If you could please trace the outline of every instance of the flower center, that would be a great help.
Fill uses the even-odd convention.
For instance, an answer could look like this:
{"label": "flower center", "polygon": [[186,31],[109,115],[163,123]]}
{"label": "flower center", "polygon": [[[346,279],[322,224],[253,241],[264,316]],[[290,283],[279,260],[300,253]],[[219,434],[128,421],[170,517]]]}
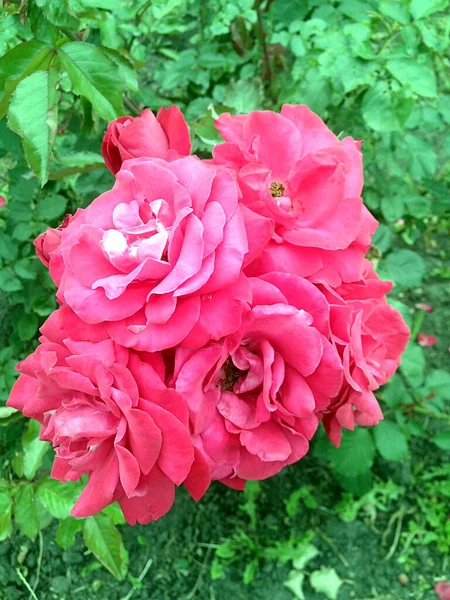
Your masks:
{"label": "flower center", "polygon": [[274,181],[276,182],[272,182],[271,187],[270,185],[269,191],[272,197],[275,198],[283,197],[285,192],[285,187],[282,183],[278,182]]}
{"label": "flower center", "polygon": [[222,367],[223,369],[224,377],[220,381],[221,388],[225,391],[232,391],[235,385],[240,378],[246,374],[246,371],[241,370],[235,366],[233,362],[231,357],[229,357]]}

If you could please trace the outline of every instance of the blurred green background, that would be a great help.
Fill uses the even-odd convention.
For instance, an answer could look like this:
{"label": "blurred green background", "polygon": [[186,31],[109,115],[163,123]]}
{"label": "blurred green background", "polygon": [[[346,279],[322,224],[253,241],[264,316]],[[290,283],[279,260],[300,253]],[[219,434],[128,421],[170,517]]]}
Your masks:
{"label": "blurred green background", "polygon": [[[0,599],[217,600],[324,600],[433,600],[435,582],[450,578],[450,367],[449,363],[450,281],[450,17],[449,0],[136,0],[3,0],[0,26]],[[55,307],[53,284],[34,254],[33,239],[112,185],[112,177],[103,164],[99,146],[108,120],[174,103],[182,107],[191,128],[194,151],[207,158],[218,139],[212,119],[222,112],[244,113],[261,108],[278,110],[283,103],[307,104],[338,134],[364,139],[365,203],[380,221],[370,256],[381,276],[395,281],[390,301],[402,311],[413,332],[400,371],[378,395],[386,418],[377,428],[348,433],[337,451],[321,436],[306,459],[266,482],[250,484],[243,494],[215,484],[198,505],[181,492],[171,513],[157,523],[132,528],[125,525],[115,506],[97,516],[77,522],[68,515],[80,488],[49,480],[52,450],[38,439],[39,427],[4,406],[15,377],[14,365],[36,346],[39,326]]]}

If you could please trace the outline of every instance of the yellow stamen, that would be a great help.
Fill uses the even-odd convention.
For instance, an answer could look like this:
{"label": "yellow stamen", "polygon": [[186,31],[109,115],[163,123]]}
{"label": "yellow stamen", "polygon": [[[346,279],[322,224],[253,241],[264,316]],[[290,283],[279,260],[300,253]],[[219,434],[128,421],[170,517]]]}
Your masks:
{"label": "yellow stamen", "polygon": [[272,197],[276,198],[283,197],[285,192],[285,187],[282,183],[278,182],[273,182],[270,187],[269,190]]}

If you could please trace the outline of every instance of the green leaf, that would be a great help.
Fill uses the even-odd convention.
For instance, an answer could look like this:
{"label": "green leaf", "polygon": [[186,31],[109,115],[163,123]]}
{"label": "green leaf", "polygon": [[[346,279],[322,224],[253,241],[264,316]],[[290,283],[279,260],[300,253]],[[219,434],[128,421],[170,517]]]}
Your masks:
{"label": "green leaf", "polygon": [[426,16],[428,16],[438,11],[445,10],[449,5],[449,0],[411,0],[410,9],[412,16],[416,19],[420,19]]}
{"label": "green leaf", "polygon": [[294,568],[299,570],[303,570],[308,563],[321,553],[319,551],[313,544],[309,544],[304,547],[301,555],[297,557],[292,561]]}
{"label": "green leaf", "polygon": [[416,344],[410,342],[402,356],[402,362],[400,368],[400,370],[413,389],[420,387],[424,380],[424,372],[426,363],[424,353],[422,348]]}
{"label": "green leaf", "polygon": [[11,238],[3,232],[0,232],[0,257],[5,259],[9,261],[14,261],[17,257],[18,251],[17,244],[11,243]]}
{"label": "green leaf", "polygon": [[56,533],[56,542],[63,550],[67,550],[71,547],[74,542],[76,533],[82,530],[84,525],[84,519],[78,519],[72,518],[68,518],[60,521]]}
{"label": "green leaf", "polygon": [[128,569],[128,555],[123,543],[121,535],[114,525],[110,517],[102,513],[92,517],[88,517],[85,522],[83,532],[84,540],[87,547],[95,556],[99,562],[109,570],[111,574],[119,580],[124,580]]}
{"label": "green leaf", "polygon": [[1,406],[0,409],[0,420],[7,419],[12,415],[17,413],[18,412],[15,408],[6,406]]}
{"label": "green leaf", "polygon": [[230,83],[228,87],[225,90],[222,101],[225,105],[234,109],[236,113],[242,113],[246,114],[253,110],[258,109],[261,105],[263,98],[263,91],[261,86],[256,80],[241,80],[239,81]]}
{"label": "green leaf", "polygon": [[30,223],[19,223],[14,229],[12,233],[12,237],[20,241],[25,241],[30,239],[35,229],[34,225]]}
{"label": "green leaf", "polygon": [[450,431],[443,431],[439,433],[433,438],[433,441],[437,446],[443,450],[450,450]]}
{"label": "green leaf", "polygon": [[402,198],[397,196],[391,197],[383,197],[381,201],[381,210],[384,217],[388,222],[394,222],[401,218],[404,214],[405,210],[404,204]]}
{"label": "green leaf", "polygon": [[58,54],[63,65],[67,71],[71,80],[74,92],[88,99],[97,113],[106,120],[113,120],[123,113],[122,97],[123,83],[118,66],[98,47],[84,42],[70,42],[61,46],[58,50]]}
{"label": "green leaf", "polygon": [[410,17],[407,7],[405,6],[397,0],[385,0],[379,3],[379,9],[382,14],[395,20],[404,25],[408,24]]}
{"label": "green leaf", "polygon": [[373,237],[372,244],[382,252],[380,253],[386,253],[389,249],[391,245],[392,237],[392,231],[390,227],[384,224],[380,224],[377,229]]}
{"label": "green leaf", "polygon": [[47,222],[63,216],[66,212],[67,203],[67,199],[63,196],[58,194],[49,194],[39,200],[37,208],[38,215],[43,221]]}
{"label": "green leaf", "polygon": [[399,121],[392,104],[390,92],[388,86],[385,82],[380,81],[365,92],[362,104],[362,115],[367,125],[374,130],[380,132],[385,132],[398,131],[401,129]]}
{"label": "green leaf", "polygon": [[345,430],[343,433],[342,441],[339,449],[330,446],[330,456],[334,470],[340,475],[354,477],[368,472],[373,464],[375,450],[372,438],[368,430],[364,428],[358,428],[352,432]]}
{"label": "green leaf", "polygon": [[410,172],[412,177],[417,180],[420,180],[428,176],[433,176],[437,169],[438,157],[433,147],[428,141],[410,134],[406,134],[403,141],[404,143],[403,151],[408,159]]}
{"label": "green leaf", "polygon": [[18,330],[19,336],[22,341],[27,341],[32,340],[35,335],[38,329],[39,325],[39,319],[35,313],[26,313],[22,315],[22,316],[18,324]]}
{"label": "green leaf", "polygon": [[243,583],[246,585],[250,584],[253,580],[257,572],[259,567],[259,563],[258,559],[254,559],[249,563],[247,564],[244,570],[243,577]]}
{"label": "green leaf", "polygon": [[114,525],[121,525],[126,523],[125,518],[118,502],[114,502],[106,507],[106,508],[102,510],[102,513],[108,515],[112,520]]}
{"label": "green leaf", "polygon": [[[59,159],[58,164],[59,168],[50,174],[49,179],[51,180],[65,178],[75,174],[85,173],[97,169],[106,169],[105,164],[101,155],[91,152],[79,152],[65,155]],[[91,105],[86,102],[89,107]]]}
{"label": "green leaf", "polygon": [[424,217],[430,212],[430,208],[428,199],[422,196],[409,196],[404,199],[404,203],[407,214],[411,215],[417,219],[420,219]]}
{"label": "green leaf", "polygon": [[70,512],[75,504],[82,489],[79,484],[72,482],[63,483],[53,479],[48,479],[41,484],[38,489],[38,495],[42,503],[51,515],[59,519],[66,519],[70,516]]}
{"label": "green leaf", "polygon": [[389,278],[393,280],[396,285],[401,288],[407,289],[416,287],[420,285],[426,269],[423,259],[417,252],[405,249],[394,251],[388,255],[384,262],[384,267]]}
{"label": "green leaf", "polygon": [[43,70],[47,68],[54,51],[44,42],[33,40],[18,45],[5,54],[0,59],[0,120],[6,115],[10,98],[20,81],[38,69]]}
{"label": "green leaf", "polygon": [[33,539],[36,537],[41,528],[38,512],[40,504],[35,497],[34,490],[31,484],[27,484],[22,487],[15,500],[14,507],[14,514],[15,520],[22,534]]}
{"label": "green leaf", "polygon": [[29,164],[44,185],[48,178],[49,161],[57,130],[57,121],[58,111],[57,107],[59,96],[56,90],[58,75],[55,70],[48,71],[37,71],[19,83],[11,100],[8,112],[8,126],[23,139],[23,145]]}
{"label": "green leaf", "polygon": [[37,6],[42,9],[44,15],[50,23],[57,27],[61,27],[78,30],[79,22],[70,9],[70,3],[66,0],[35,0]]}
{"label": "green leaf", "polygon": [[23,457],[23,471],[26,478],[30,480],[33,479],[36,473],[42,464],[43,458],[50,446],[49,442],[44,442],[39,439],[39,435],[41,426],[38,422],[30,419],[27,430],[22,437]]}
{"label": "green leaf", "polygon": [[428,396],[432,396],[432,399],[438,399],[444,402],[450,401],[450,372],[441,369],[437,369],[430,372],[427,376],[424,390],[424,394]]}
{"label": "green leaf", "polygon": [[431,68],[424,64],[418,63],[416,59],[410,58],[401,58],[388,61],[387,68],[394,77],[399,80],[401,84],[408,87],[414,92],[424,97],[433,98],[437,97],[437,89],[435,73]]}
{"label": "green leaf", "polygon": [[450,124],[450,94],[446,94],[441,96],[439,102],[439,111],[442,116],[444,120],[447,124]]}
{"label": "green leaf", "polygon": [[343,583],[343,582],[333,568],[317,570],[311,573],[310,578],[310,583],[314,590],[325,595],[330,600],[337,600],[339,590]]}
{"label": "green leaf", "polygon": [[390,461],[401,461],[408,455],[408,444],[406,439],[396,422],[385,420],[379,423],[374,429],[374,433],[375,443],[378,451],[383,458]]}
{"label": "green leaf", "polygon": [[288,579],[284,582],[284,586],[288,588],[294,595],[298,600],[305,600],[305,596],[303,592],[303,586],[305,575],[303,572],[293,570],[290,573]]}
{"label": "green leaf", "polygon": [[[37,274],[34,267],[36,263],[34,257],[24,258],[17,261],[14,265],[14,270],[21,279],[28,280],[32,280],[36,279]],[[25,239],[30,239],[30,236]]]}
{"label": "green leaf", "polygon": [[134,67],[130,60],[119,51],[111,48],[101,48],[105,54],[117,65],[122,82],[123,81],[126,88],[133,91],[137,91],[139,87],[135,65]]}
{"label": "green leaf", "polygon": [[412,398],[409,394],[402,378],[400,375],[396,374],[382,389],[382,400],[391,407],[397,407],[404,404],[408,404],[413,402]]}
{"label": "green leaf", "polygon": [[7,494],[2,492],[0,495],[0,541],[4,540],[10,536],[12,532],[12,521],[11,517],[12,509],[11,497]]}

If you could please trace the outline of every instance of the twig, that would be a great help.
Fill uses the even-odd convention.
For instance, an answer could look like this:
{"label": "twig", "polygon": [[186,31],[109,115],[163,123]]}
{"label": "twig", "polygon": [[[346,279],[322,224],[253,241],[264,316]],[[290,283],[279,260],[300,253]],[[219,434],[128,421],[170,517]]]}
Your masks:
{"label": "twig", "polygon": [[[149,570],[153,562],[153,558],[150,558],[147,562],[138,578],[138,582],[142,582],[145,576]],[[130,600],[136,591],[138,587],[133,586],[131,590],[128,593],[122,600]]]}
{"label": "twig", "polygon": [[211,553],[211,548],[208,548],[207,552],[206,552],[204,560],[201,566],[199,574],[193,588],[192,589],[190,593],[186,596],[186,600],[191,600],[199,587],[200,587],[206,566],[208,560]]}
{"label": "twig", "polygon": [[264,66],[263,79],[269,90],[272,100],[275,100],[272,87],[272,80],[273,74],[270,62],[270,57],[266,41],[266,33],[264,29],[263,16],[263,12],[261,8],[261,0],[256,1],[257,24],[256,28],[259,44],[263,54],[263,64]]}
{"label": "twig", "polygon": [[393,542],[384,560],[390,560],[394,554],[397,548],[399,541],[401,533],[402,523],[403,525],[403,519],[405,515],[405,509],[403,508],[396,513],[391,517],[392,522],[398,517],[396,529]]}
{"label": "twig", "polygon": [[37,588],[39,583],[42,563],[43,553],[43,539],[42,532],[39,532],[39,552],[37,562],[37,570],[33,587],[33,591],[36,591]]}
{"label": "twig", "polygon": [[334,543],[333,540],[328,537],[319,527],[315,527],[314,529],[319,536],[326,542],[329,547],[333,550],[344,565],[346,568],[350,567],[350,565],[343,554],[342,554]]}
{"label": "twig", "polygon": [[135,115],[139,115],[141,111],[138,105],[135,103],[129,98],[125,96],[123,100],[126,107],[128,109]]}
{"label": "twig", "polygon": [[18,567],[17,566],[16,571],[20,579],[26,588],[29,592],[33,600],[39,600],[36,595],[34,591],[31,587]]}

